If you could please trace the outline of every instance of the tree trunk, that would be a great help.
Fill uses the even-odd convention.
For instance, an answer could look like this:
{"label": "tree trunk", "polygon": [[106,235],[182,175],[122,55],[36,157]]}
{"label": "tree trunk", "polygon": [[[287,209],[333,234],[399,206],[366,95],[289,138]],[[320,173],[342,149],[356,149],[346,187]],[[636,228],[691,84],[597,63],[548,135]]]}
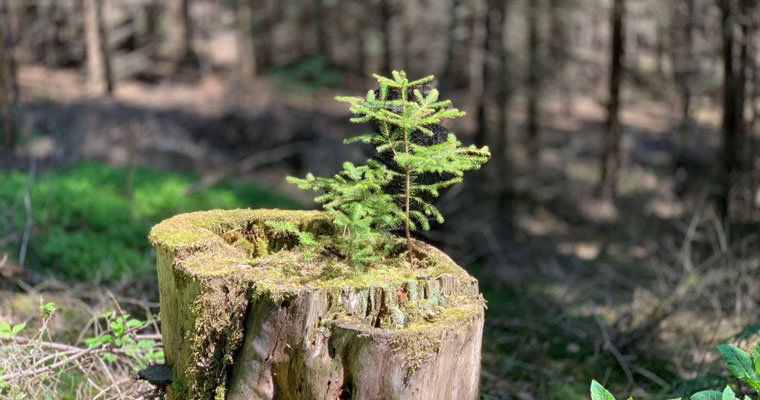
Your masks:
{"label": "tree trunk", "polygon": [[611,198],[615,193],[618,172],[620,161],[619,157],[621,129],[619,118],[620,98],[620,89],[623,71],[622,64],[624,45],[623,27],[624,21],[624,0],[614,0],[611,15],[612,42],[611,49],[609,88],[609,95],[607,111],[607,118],[601,169],[601,178],[599,186],[599,193],[602,198]]}
{"label": "tree trunk", "polygon": [[[0,118],[2,118],[2,129],[4,140],[4,146],[10,155],[14,149],[15,139],[11,111],[11,92],[12,88],[10,76],[11,77],[8,59],[10,58],[11,50],[6,39],[8,33],[4,28],[8,26],[1,21],[0,32],[3,38],[0,38]],[[0,18],[5,19],[7,15],[4,1],[3,0],[2,8],[3,14]]]}
{"label": "tree trunk", "polygon": [[383,35],[383,49],[382,72],[383,76],[390,76],[391,71],[394,69],[393,62],[393,46],[394,28],[392,24],[394,15],[394,7],[393,0],[381,0],[381,19]]}
{"label": "tree trunk", "polygon": [[694,127],[694,122],[692,106],[692,87],[695,77],[698,73],[698,66],[694,56],[694,46],[693,42],[696,13],[696,0],[683,0],[674,3],[671,24],[673,30],[671,51],[673,60],[674,80],[680,97],[681,115],[678,130],[678,137],[675,149],[674,160],[678,160],[685,150],[687,139]]}
{"label": "tree trunk", "polygon": [[[476,116],[477,124],[475,140],[475,144],[479,146],[488,145],[495,149],[495,140],[493,119],[491,109],[494,105],[498,106],[501,102],[499,100],[501,85],[491,85],[492,82],[499,82],[506,77],[500,69],[503,67],[501,58],[503,46],[503,32],[504,0],[488,0],[485,11],[482,16],[482,24],[485,31],[483,35],[481,65],[482,95],[476,97]],[[496,104],[487,100],[494,99]]]}
{"label": "tree trunk", "polygon": [[[294,239],[269,230],[264,223],[270,220],[290,221],[303,230],[318,234],[332,234],[335,228],[324,213],[312,211],[238,210],[182,214],[153,227],[150,238],[157,251],[163,340],[167,364],[172,366],[174,381],[169,390],[169,399],[392,399],[478,399],[483,307],[476,280],[434,247],[415,241],[415,254],[427,267],[411,271],[404,267],[382,266],[364,273],[316,264],[286,250]],[[331,269],[319,272],[314,267]]]}
{"label": "tree trunk", "polygon": [[508,103],[511,96],[511,83],[508,68],[508,58],[507,43],[505,39],[507,0],[488,0],[488,11],[485,15],[485,39],[483,43],[484,53],[482,68],[482,74],[484,85],[484,94],[477,99],[477,120],[478,124],[475,141],[478,146],[488,145],[492,150],[492,162],[486,165],[485,171],[490,181],[494,183],[493,187],[496,197],[501,199],[505,193],[509,191],[507,187],[509,182],[511,165],[508,158],[508,140],[507,136],[508,114]]}
{"label": "tree trunk", "polygon": [[568,62],[573,56],[571,48],[572,44],[568,27],[572,22],[569,21],[568,10],[578,5],[572,1],[564,0],[549,0],[548,8],[549,16],[549,37],[547,38],[548,56],[547,64],[551,70],[553,82],[557,85],[561,93],[563,104],[563,110],[567,118],[572,118],[574,97],[573,94],[573,77],[566,75]]}
{"label": "tree trunk", "polygon": [[190,11],[191,0],[165,0],[164,4],[163,21],[164,28],[163,51],[164,56],[177,68],[184,66],[194,66],[198,60],[192,46],[193,36],[193,32]]}
{"label": "tree trunk", "polygon": [[256,73],[256,56],[254,38],[254,4],[253,0],[237,0],[237,23],[239,66],[240,77],[244,80],[249,80],[255,77]]}
{"label": "tree trunk", "polygon": [[539,157],[540,146],[538,142],[539,130],[539,111],[540,83],[542,66],[539,57],[539,35],[538,28],[539,6],[540,8],[539,0],[533,0],[528,2],[527,19],[527,43],[528,59],[526,88],[527,104],[527,119],[526,123],[529,158],[531,162],[537,162]]}
{"label": "tree trunk", "polygon": [[500,189],[500,205],[510,196],[511,189],[510,185],[512,165],[510,155],[510,128],[511,118],[510,109],[513,87],[510,68],[510,52],[506,36],[508,29],[508,9],[510,0],[500,0],[498,4],[502,15],[502,23],[500,30],[498,52],[499,50],[499,77],[500,89],[497,96],[498,102],[497,114],[498,118],[498,127],[492,161],[499,172]]}
{"label": "tree trunk", "polygon": [[0,46],[4,46],[5,51],[4,55],[5,71],[7,75],[4,79],[7,87],[9,102],[13,105],[19,101],[19,91],[17,75],[17,67],[15,49],[15,41],[12,28],[9,20],[11,11],[8,6],[8,0],[0,0],[0,33],[2,34]]}
{"label": "tree trunk", "polygon": [[274,63],[273,50],[273,43],[274,17],[275,11],[274,9],[277,5],[270,0],[251,0],[255,2],[254,10],[255,14],[254,23],[254,41],[257,54],[257,71],[263,71],[271,67]]}
{"label": "tree trunk", "polygon": [[330,63],[332,59],[329,49],[329,28],[328,26],[330,22],[326,20],[327,6],[324,0],[316,0],[315,9],[315,21],[317,25],[316,36],[317,34],[317,46],[318,54],[324,57]]}
{"label": "tree trunk", "polygon": [[740,79],[735,69],[734,60],[734,30],[736,26],[733,0],[718,0],[721,13],[723,56],[724,82],[723,87],[723,117],[722,121],[723,139],[722,162],[719,184],[721,191],[718,201],[718,210],[722,217],[728,217],[729,211],[729,202],[731,187],[731,181],[739,163],[738,153],[741,134],[741,112],[739,108],[739,89]]}
{"label": "tree trunk", "polygon": [[103,0],[84,0],[85,20],[86,51],[87,55],[87,80],[90,91],[95,94],[112,94],[114,89],[108,45],[108,40],[103,19]]}

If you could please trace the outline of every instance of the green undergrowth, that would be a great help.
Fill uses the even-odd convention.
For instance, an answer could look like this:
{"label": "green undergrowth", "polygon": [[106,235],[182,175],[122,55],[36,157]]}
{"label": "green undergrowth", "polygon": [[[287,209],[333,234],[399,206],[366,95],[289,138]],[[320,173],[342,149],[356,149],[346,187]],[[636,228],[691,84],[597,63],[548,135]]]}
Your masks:
{"label": "green undergrowth", "polygon": [[190,195],[186,194],[186,189],[197,180],[197,176],[138,168],[134,171],[130,196],[125,195],[126,171],[94,162],[84,162],[65,169],[45,172],[31,179],[26,173],[0,171],[0,253],[8,252],[11,257],[18,259],[28,215],[24,203],[24,192],[28,187],[31,209],[31,222],[25,266],[64,278],[78,279],[113,278],[140,274],[154,269],[154,256],[146,237],[151,226],[177,213],[213,208],[266,207],[299,208],[300,204],[289,198],[253,184],[226,182]]}
{"label": "green undergrowth", "polygon": [[328,61],[325,57],[317,56],[304,58],[289,66],[274,68],[268,71],[268,75],[275,80],[276,84],[280,89],[305,94],[313,94],[321,89],[336,86],[343,80],[343,75],[341,71],[329,65]]}
{"label": "green undergrowth", "polygon": [[[552,400],[588,399],[589,377],[604,377],[612,389],[624,391],[629,383],[617,360],[607,351],[600,351],[598,337],[594,335],[599,331],[598,323],[591,314],[584,311],[584,302],[563,304],[554,300],[549,285],[544,281],[530,281],[514,286],[496,286],[489,284],[489,279],[479,276],[477,267],[472,267],[473,275],[480,280],[483,295],[488,305],[483,345],[483,368],[515,388],[521,388],[530,392],[533,398]],[[668,382],[675,382],[678,376],[669,366],[669,360],[645,353],[637,353],[636,364]],[[637,383],[651,394],[661,396],[675,388],[663,388],[642,377]],[[499,398],[503,393],[487,385],[494,383],[485,379],[483,391],[485,398]]]}

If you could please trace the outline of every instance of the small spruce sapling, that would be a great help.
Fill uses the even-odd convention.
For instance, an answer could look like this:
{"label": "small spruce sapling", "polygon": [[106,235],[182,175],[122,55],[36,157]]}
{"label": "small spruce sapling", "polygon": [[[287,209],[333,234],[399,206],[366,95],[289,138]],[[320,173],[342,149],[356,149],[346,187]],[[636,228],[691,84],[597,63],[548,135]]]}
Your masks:
{"label": "small spruce sapling", "polygon": [[[391,78],[374,75],[379,84],[379,90],[370,90],[365,97],[336,97],[338,101],[349,103],[354,123],[371,122],[376,131],[346,139],[345,143],[362,142],[373,146],[378,154],[377,159],[367,161],[366,165],[356,166],[349,162],[343,163],[343,169],[332,178],[316,177],[310,173],[303,179],[287,177],[300,188],[324,193],[314,199],[332,216],[339,231],[337,240],[333,245],[353,264],[366,265],[380,260],[388,242],[387,238],[391,231],[403,228],[406,241],[406,252],[409,263],[413,264],[411,231],[430,230],[430,219],[443,223],[444,218],[431,201],[439,196],[441,190],[462,181],[463,172],[477,169],[491,157],[487,147],[463,146],[453,133],[441,134],[448,131],[440,125],[443,120],[461,117],[466,113],[451,106],[450,100],[440,100],[438,91],[427,87],[434,77],[430,76],[410,82],[404,72],[393,71]],[[305,245],[315,244],[307,238]]]}

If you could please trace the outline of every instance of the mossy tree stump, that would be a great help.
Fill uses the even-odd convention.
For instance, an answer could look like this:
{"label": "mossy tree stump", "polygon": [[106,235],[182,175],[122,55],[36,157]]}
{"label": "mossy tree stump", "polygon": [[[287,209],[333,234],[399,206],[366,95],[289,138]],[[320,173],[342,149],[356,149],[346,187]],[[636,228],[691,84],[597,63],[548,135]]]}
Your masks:
{"label": "mossy tree stump", "polygon": [[478,399],[484,304],[476,281],[438,249],[420,242],[415,243],[416,268],[407,267],[399,260],[360,273],[326,255],[310,254],[292,249],[296,239],[269,229],[264,223],[269,220],[292,221],[299,229],[319,235],[332,235],[334,228],[327,215],[317,211],[235,210],[199,212],[175,216],[154,227],[149,237],[157,250],[163,341],[167,363],[173,367],[174,381],[168,392],[170,399]]}

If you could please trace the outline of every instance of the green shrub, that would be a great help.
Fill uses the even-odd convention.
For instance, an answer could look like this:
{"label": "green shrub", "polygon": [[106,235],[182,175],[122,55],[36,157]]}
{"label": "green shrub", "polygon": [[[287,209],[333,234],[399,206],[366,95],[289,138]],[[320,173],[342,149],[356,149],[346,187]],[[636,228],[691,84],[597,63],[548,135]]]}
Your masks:
{"label": "green shrub", "polygon": [[[734,377],[746,384],[757,392],[760,391],[760,341],[758,341],[750,354],[736,346],[724,344],[718,346],[718,351],[726,364],[728,369]],[[730,387],[726,386],[723,391],[708,390],[704,390],[691,395],[690,400],[736,400],[740,399]],[[590,389],[592,400],[615,400],[615,397],[601,384],[593,379]],[[744,396],[742,400],[751,400],[750,396]],[[634,400],[630,396],[627,400]],[[671,400],[681,400],[679,398]]]}
{"label": "green shrub", "polygon": [[[255,185],[226,182],[191,195],[186,195],[186,189],[196,181],[195,176],[137,168],[134,173],[130,199],[123,195],[126,172],[97,163],[85,162],[61,171],[50,171],[32,179],[29,189],[32,209],[32,223],[25,266],[66,278],[102,278],[107,279],[149,271],[153,269],[153,254],[145,236],[151,226],[163,219],[178,213],[215,208],[275,207],[286,208],[298,208],[299,204],[293,200]],[[17,257],[26,221],[26,214],[23,194],[29,182],[29,176],[18,172],[0,173],[0,253],[5,250]]]}

